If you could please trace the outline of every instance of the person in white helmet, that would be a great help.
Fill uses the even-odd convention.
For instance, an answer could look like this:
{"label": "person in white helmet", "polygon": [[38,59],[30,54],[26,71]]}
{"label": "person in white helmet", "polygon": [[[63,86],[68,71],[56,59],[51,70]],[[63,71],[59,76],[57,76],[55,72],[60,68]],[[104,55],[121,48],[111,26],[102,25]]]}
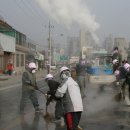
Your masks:
{"label": "person in white helmet", "polygon": [[119,63],[119,65],[121,65],[122,57],[122,56],[117,46],[113,48],[112,56],[112,60],[117,59]]}
{"label": "person in white helmet", "polygon": [[124,68],[128,71],[130,71],[130,64],[126,61],[124,64]]}
{"label": "person in white helmet", "polygon": [[34,91],[38,89],[36,82],[36,64],[34,62],[30,62],[28,65],[27,67],[26,65],[25,72],[23,72],[22,79],[22,96],[20,104],[20,112],[23,113],[24,113],[24,109],[26,105],[28,99],[30,99],[34,107],[35,111],[35,112],[39,112],[40,111],[39,106],[38,100],[37,98],[36,91]]}
{"label": "person in white helmet", "polygon": [[62,80],[62,84],[57,90],[55,95],[57,95],[55,96],[63,99],[64,112],[65,112],[64,114],[66,122],[67,128],[67,130],[77,130],[79,129],[78,126],[81,116],[82,110],[83,112],[83,107],[81,95],[79,86],[78,85],[75,80],[71,77],[70,70],[70,69],[65,66],[63,66],[60,70],[60,77]]}
{"label": "person in white helmet", "polygon": [[[126,77],[125,83],[124,86],[128,85],[129,86],[128,92],[129,92],[129,101],[130,101],[130,64],[127,61],[124,63],[124,67],[127,73],[126,74],[125,77]],[[130,106],[130,103],[129,103],[129,106]],[[124,88],[125,89],[125,87]],[[125,91],[125,90],[124,90]],[[125,93],[125,92],[124,93]]]}
{"label": "person in white helmet", "polygon": [[113,73],[118,69],[119,65],[119,60],[118,59],[114,59],[112,62],[113,66]]}
{"label": "person in white helmet", "polygon": [[127,61],[122,61],[122,65],[118,67],[116,71],[114,73],[116,77],[117,82],[120,82],[121,92],[120,92],[122,96],[122,99],[125,99],[125,93],[126,85],[129,85],[129,95],[130,93],[130,77],[129,79],[130,75],[130,63],[129,65]]}
{"label": "person in white helmet", "polygon": [[47,95],[51,95],[50,96],[47,100],[46,105],[48,106],[50,102],[54,101],[52,100],[56,101],[55,110],[55,122],[61,120],[61,119],[63,116],[63,109],[61,99],[57,98],[56,99],[55,93],[58,88],[60,85],[61,84],[57,81],[55,81],[52,74],[47,74],[45,80],[47,83],[49,87],[49,92],[48,90]]}

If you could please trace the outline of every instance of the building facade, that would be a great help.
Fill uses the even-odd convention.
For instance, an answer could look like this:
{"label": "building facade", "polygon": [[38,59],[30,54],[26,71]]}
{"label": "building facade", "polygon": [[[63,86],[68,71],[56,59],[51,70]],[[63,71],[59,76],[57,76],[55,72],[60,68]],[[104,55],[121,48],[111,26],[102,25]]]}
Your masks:
{"label": "building facade", "polygon": [[14,72],[17,74],[22,73],[25,69],[25,55],[29,50],[28,46],[26,42],[26,35],[23,34],[13,28],[7,23],[4,21],[0,20],[0,45],[1,49],[0,62],[0,69],[1,73],[2,73],[6,71],[6,67],[9,61],[10,62],[13,64],[14,68]]}
{"label": "building facade", "polygon": [[80,54],[80,44],[79,37],[68,37],[68,53],[70,57],[77,56],[81,55]]}
{"label": "building facade", "polygon": [[7,69],[7,65],[10,61],[13,65],[14,64],[15,56],[15,50],[16,52],[15,48],[15,44],[16,40],[15,37],[15,33],[11,26],[9,25],[5,22],[1,20],[0,21],[0,73],[4,73]]}

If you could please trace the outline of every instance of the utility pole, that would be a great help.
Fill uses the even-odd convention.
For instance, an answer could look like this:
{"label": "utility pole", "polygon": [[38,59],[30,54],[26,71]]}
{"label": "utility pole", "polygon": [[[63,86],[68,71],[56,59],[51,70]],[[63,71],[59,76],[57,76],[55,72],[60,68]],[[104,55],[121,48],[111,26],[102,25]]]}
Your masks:
{"label": "utility pole", "polygon": [[49,40],[48,38],[49,42],[48,50],[49,60],[49,61],[51,67],[52,55],[52,48],[51,35],[51,28],[53,28],[55,27],[51,25],[49,20]]}
{"label": "utility pole", "polygon": [[51,42],[50,29],[50,20],[49,22],[49,40],[48,38],[49,42],[48,51],[49,57],[49,61],[51,67]]}

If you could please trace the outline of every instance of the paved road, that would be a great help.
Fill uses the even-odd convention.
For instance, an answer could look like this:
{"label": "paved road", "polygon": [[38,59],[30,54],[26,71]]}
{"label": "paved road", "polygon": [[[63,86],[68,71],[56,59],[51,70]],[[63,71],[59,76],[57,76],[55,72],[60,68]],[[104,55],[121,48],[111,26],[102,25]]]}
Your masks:
{"label": "paved road", "polygon": [[[83,100],[84,106],[84,112],[83,112],[80,124],[84,130],[123,130],[129,130],[130,128],[130,108],[126,106],[122,103],[116,103],[113,99],[113,93],[114,93],[113,89],[109,88],[105,88],[104,92],[99,92],[97,88],[96,87],[92,87],[92,85],[88,85],[87,88],[87,97]],[[43,113],[37,114],[34,113],[34,110],[32,105],[29,101],[26,108],[26,114],[21,116],[19,113],[19,106],[21,95],[21,86],[17,86],[10,89],[2,90],[0,92],[0,130],[61,130],[66,128],[62,128],[57,124],[52,123],[45,120],[43,115],[45,114],[45,97],[39,92],[37,92],[39,98],[39,102],[41,106],[42,109],[43,107]],[[39,86],[42,91],[47,91],[47,87],[45,83],[43,81],[39,81]],[[49,107],[49,112],[53,113],[54,111],[54,103],[52,103]]]}

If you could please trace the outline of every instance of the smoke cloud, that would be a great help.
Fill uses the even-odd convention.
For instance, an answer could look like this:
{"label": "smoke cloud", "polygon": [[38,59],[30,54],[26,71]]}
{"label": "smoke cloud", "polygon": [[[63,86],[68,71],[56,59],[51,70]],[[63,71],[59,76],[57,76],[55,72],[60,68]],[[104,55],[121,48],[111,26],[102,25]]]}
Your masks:
{"label": "smoke cloud", "polygon": [[95,21],[95,16],[91,14],[87,6],[88,5],[83,4],[82,0],[37,0],[35,1],[39,4],[43,11],[47,13],[47,15],[48,15],[53,18],[56,22],[60,24],[64,24],[67,28],[71,28],[69,27],[74,23],[78,24],[81,28],[83,28],[87,31],[89,31],[95,40],[96,41],[98,41],[98,38],[95,33],[98,28],[99,28],[99,24]]}

